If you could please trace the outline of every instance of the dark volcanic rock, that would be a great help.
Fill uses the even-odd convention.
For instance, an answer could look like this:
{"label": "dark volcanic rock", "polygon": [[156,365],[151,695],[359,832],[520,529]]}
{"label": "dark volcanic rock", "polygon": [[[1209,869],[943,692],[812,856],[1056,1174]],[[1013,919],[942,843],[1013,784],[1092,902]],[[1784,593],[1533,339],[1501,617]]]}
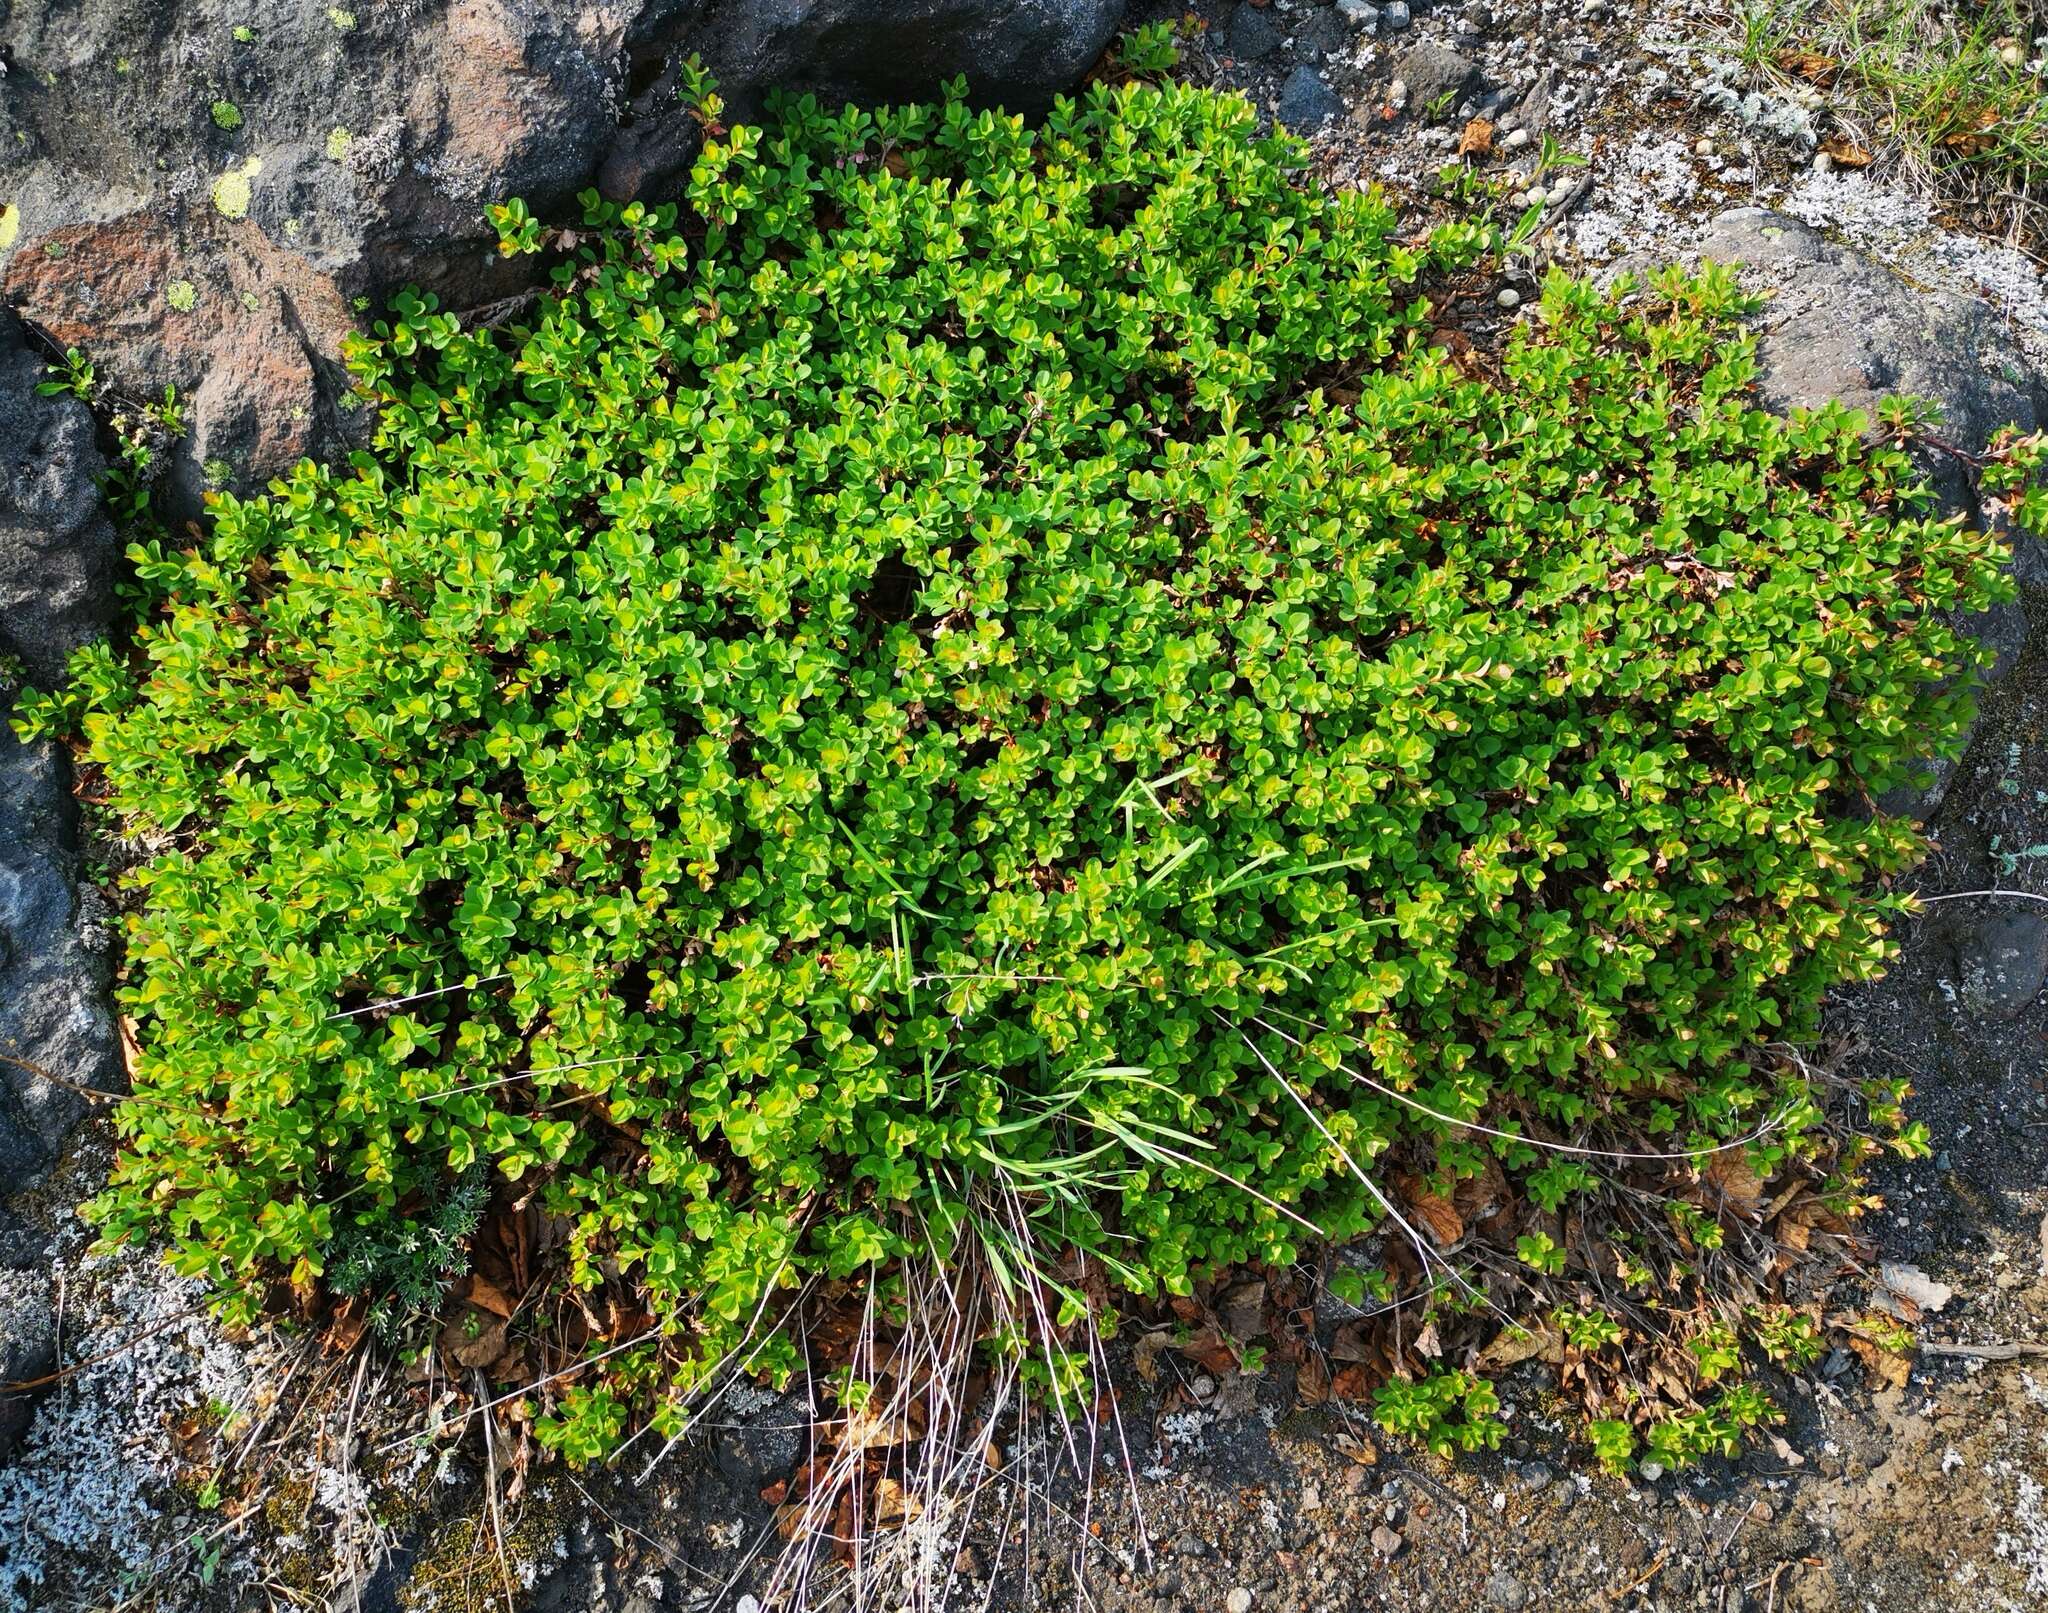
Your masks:
{"label": "dark volcanic rock", "polygon": [[2048,909],[2001,910],[1997,903],[1984,903],[1985,911],[1973,914],[1954,941],[1964,1005],[1973,1013],[1999,1020],[2014,1018],[2030,1005],[2048,981]]}
{"label": "dark volcanic rock", "polygon": [[[77,1084],[107,1089],[121,1078],[116,1037],[106,998],[108,938],[101,926],[84,922],[76,875],[75,811],[62,756],[51,742],[23,745],[5,722],[22,671],[45,687],[59,680],[68,651],[104,629],[112,607],[112,568],[118,545],[100,506],[94,478],[102,468],[89,414],[75,398],[36,395],[40,367],[12,317],[0,310],[0,647],[19,660],[19,669],[0,668],[0,1053]],[[0,1194],[25,1186],[57,1159],[65,1137],[89,1105],[82,1095],[0,1059]]]}
{"label": "dark volcanic rock", "polygon": [[1257,61],[1271,55],[1281,47],[1282,35],[1265,11],[1249,3],[1239,5],[1231,20],[1228,35],[1228,47],[1231,54],[1240,60]]}
{"label": "dark volcanic rock", "polygon": [[1434,43],[1422,43],[1402,53],[1396,64],[1396,74],[1407,86],[1409,107],[1419,114],[1432,116],[1431,109],[1441,104],[1454,112],[1458,102],[1477,80],[1478,70],[1474,63],[1455,51]]}
{"label": "dark volcanic rock", "polygon": [[[1797,220],[1762,209],[1741,209],[1717,218],[1699,246],[1701,258],[1744,264],[1750,281],[1773,294],[1758,321],[1759,394],[1766,406],[1778,412],[1836,401],[1872,414],[1885,396],[1907,393],[1939,405],[1941,438],[1963,454],[1976,454],[2003,425],[2031,432],[2048,419],[2048,391],[1990,307],[1977,300],[1917,290],[1872,259],[1828,241]],[[2018,664],[2027,644],[2030,623],[2024,605],[1999,605],[1963,625],[1996,654],[1987,680],[1996,684]],[[1929,448],[1921,459],[1946,510],[1978,523],[1993,518],[1980,506],[1964,462],[1956,453]],[[1936,763],[1926,789],[1895,789],[1880,804],[1887,810],[1930,819],[1944,797],[1952,766]],[[2015,550],[2014,573],[2024,588],[2048,585],[2048,547],[2038,537],[2007,531]]]}
{"label": "dark volcanic rock", "polygon": [[39,397],[35,389],[43,377],[42,357],[29,349],[17,320],[0,308],[0,650],[18,658],[32,680],[46,688],[56,681],[71,650],[104,629],[113,609],[113,568],[121,547],[104,512],[95,479],[104,468],[91,415],[83,403],[69,396]]}
{"label": "dark volcanic rock", "polygon": [[1294,70],[1283,86],[1277,108],[1277,121],[1298,133],[1312,133],[1333,119],[1345,115],[1345,105],[1321,76],[1311,68],[1301,67]]}
{"label": "dark volcanic rock", "polygon": [[545,218],[574,215],[576,193],[595,184],[616,198],[670,199],[699,145],[698,127],[677,96],[679,62],[700,55],[735,113],[750,114],[775,85],[862,101],[928,95],[959,74],[982,99],[1023,107],[1071,87],[1101,51],[1123,10],[1123,0],[596,0],[570,7],[537,0],[427,0],[402,6],[283,0],[239,8],[213,0],[16,0],[0,7],[0,199],[16,206],[14,243],[0,249],[0,296],[134,395],[174,384],[188,401],[189,436],[173,450],[173,486],[187,515],[209,482],[252,489],[308,453],[331,457],[352,441],[336,356],[358,302],[414,283],[452,309],[478,309],[523,288],[532,262],[500,260],[483,210],[516,195]]}
{"label": "dark volcanic rock", "polygon": [[0,1154],[0,1193],[12,1192],[34,1181],[58,1158],[68,1133],[90,1106],[74,1085],[113,1091],[122,1079],[116,1032],[108,1000],[110,934],[89,916],[76,881],[75,814],[61,757],[53,743],[23,745],[0,720],[0,1055]]}

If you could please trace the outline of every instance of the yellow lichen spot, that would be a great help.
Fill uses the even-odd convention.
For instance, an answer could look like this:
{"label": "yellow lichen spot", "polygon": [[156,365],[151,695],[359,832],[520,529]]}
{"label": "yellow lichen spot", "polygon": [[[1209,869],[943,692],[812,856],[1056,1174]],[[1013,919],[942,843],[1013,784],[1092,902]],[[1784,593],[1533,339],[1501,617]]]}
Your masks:
{"label": "yellow lichen spot", "polygon": [[247,217],[252,197],[252,183],[263,167],[262,158],[252,156],[239,166],[229,169],[216,180],[212,188],[212,203],[220,214],[232,220]]}
{"label": "yellow lichen spot", "polygon": [[13,245],[18,235],[20,226],[20,210],[16,204],[9,203],[4,208],[0,208],[0,251],[5,251]]}

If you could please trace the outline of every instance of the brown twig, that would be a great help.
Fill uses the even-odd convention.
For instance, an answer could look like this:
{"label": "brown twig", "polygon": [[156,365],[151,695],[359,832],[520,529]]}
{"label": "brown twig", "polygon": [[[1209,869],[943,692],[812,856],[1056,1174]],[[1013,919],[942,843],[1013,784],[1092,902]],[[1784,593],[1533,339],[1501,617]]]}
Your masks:
{"label": "brown twig", "polygon": [[2032,1341],[2016,1341],[1981,1345],[1923,1340],[1918,1343],[1919,1354],[1986,1361],[2007,1361],[2026,1358],[2048,1358],[2048,1343]]}

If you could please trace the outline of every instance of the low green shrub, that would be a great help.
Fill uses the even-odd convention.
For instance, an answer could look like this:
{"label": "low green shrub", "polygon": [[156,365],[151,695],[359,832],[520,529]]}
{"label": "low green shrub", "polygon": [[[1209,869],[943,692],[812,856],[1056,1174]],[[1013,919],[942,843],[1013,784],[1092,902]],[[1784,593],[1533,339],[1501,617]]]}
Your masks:
{"label": "low green shrub", "polygon": [[[352,360],[379,417],[373,450],[215,506],[199,548],[137,547],[138,579],[159,596],[128,653],[99,647],[25,727],[82,721],[118,819],[144,844],[124,999],[142,1044],[119,1166],[96,1212],[112,1239],[157,1234],[246,1313],[288,1283],[307,1301],[390,1268],[398,1224],[443,1206],[479,1163],[537,1197],[563,1239],[542,1280],[644,1317],[543,1429],[584,1457],[680,1402],[732,1350],[772,1373],[796,1358],[775,1321],[794,1290],[969,1252],[1007,1286],[1065,1285],[1054,1332],[1104,1301],[1071,1277],[1077,1256],[1140,1295],[1381,1225],[1397,1175],[1441,1189],[1488,1172],[1534,1214],[1573,1209],[1606,1168],[1539,1143],[1697,1150],[1770,1124],[1749,1162],[1761,1176],[1804,1146],[1818,1098],[1801,1066],[1753,1050],[1811,1036],[1824,987],[1880,971],[1895,900],[1872,885],[1919,855],[1912,826],[1865,809],[1960,733],[1974,652],[1951,620],[2000,594],[1994,543],[1934,518],[1906,453],[1839,408],[1777,420],[1754,406],[1740,294],[1722,270],[1603,292],[1557,276],[1494,360],[1436,332],[1450,288],[1494,239],[1476,224],[1405,242],[1380,194],[1325,195],[1243,101],[1183,87],[1096,86],[1034,127],[962,104],[828,114],[806,100],[711,139],[688,184],[688,213],[598,204],[571,233],[501,209],[507,251],[557,250],[553,289],[519,325],[471,330],[416,296]],[[1449,1445],[1488,1444],[1484,1385],[1454,1373],[1388,1391],[1382,1411]]]}

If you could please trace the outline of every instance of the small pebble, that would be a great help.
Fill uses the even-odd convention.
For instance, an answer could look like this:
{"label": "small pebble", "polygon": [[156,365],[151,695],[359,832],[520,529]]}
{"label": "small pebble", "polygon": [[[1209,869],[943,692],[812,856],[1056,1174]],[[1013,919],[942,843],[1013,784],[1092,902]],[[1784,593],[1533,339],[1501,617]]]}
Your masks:
{"label": "small pebble", "polygon": [[1503,1571],[1497,1573],[1486,1582],[1485,1593],[1489,1603],[1510,1613],[1517,1613],[1527,1605],[1527,1591],[1519,1580]]}
{"label": "small pebble", "polygon": [[1527,128],[1516,128],[1507,133],[1503,141],[1503,148],[1511,151],[1522,149],[1530,144],[1532,138]]}
{"label": "small pebble", "polygon": [[1708,137],[1702,137],[1694,143],[1694,154],[1701,156],[1710,156],[1714,154],[1716,149],[1713,140]]}
{"label": "small pebble", "polygon": [[1412,14],[1410,5],[1404,0],[1390,0],[1390,3],[1381,8],[1381,21],[1386,31],[1391,33],[1404,31],[1412,25]]}
{"label": "small pebble", "polygon": [[2000,51],[2000,59],[2007,67],[2018,68],[2024,65],[2026,59],[2024,50],[2017,44],[2008,44]]}
{"label": "small pebble", "polygon": [[[1511,287],[1503,287],[1498,293],[1495,300],[1498,306],[1504,309],[1512,309],[1518,307],[1522,300],[1520,293]],[[1504,1496],[1500,1496],[1500,1501],[1504,1504]]]}
{"label": "small pebble", "polygon": [[1191,1386],[1194,1396],[1199,1400],[1206,1400],[1212,1397],[1216,1391],[1215,1381],[1207,1375],[1201,1375],[1194,1379]]}
{"label": "small pebble", "polygon": [[1815,172],[1825,174],[1832,172],[1835,165],[1832,156],[1824,151],[1816,153],[1812,160],[1812,167]]}
{"label": "small pebble", "polygon": [[1664,1476],[1665,1470],[1664,1465],[1653,1460],[1642,1462],[1639,1472],[1645,1481],[1653,1483],[1658,1481]]}
{"label": "small pebble", "polygon": [[1400,1533],[1384,1524],[1380,1524],[1373,1529],[1371,1536],[1371,1544],[1378,1555],[1390,1559],[1396,1557],[1403,1550],[1405,1543]]}
{"label": "small pebble", "polygon": [[1240,1586],[1232,1589],[1228,1594],[1225,1601],[1226,1613],[1248,1613],[1253,1604],[1253,1594],[1248,1588]]}

